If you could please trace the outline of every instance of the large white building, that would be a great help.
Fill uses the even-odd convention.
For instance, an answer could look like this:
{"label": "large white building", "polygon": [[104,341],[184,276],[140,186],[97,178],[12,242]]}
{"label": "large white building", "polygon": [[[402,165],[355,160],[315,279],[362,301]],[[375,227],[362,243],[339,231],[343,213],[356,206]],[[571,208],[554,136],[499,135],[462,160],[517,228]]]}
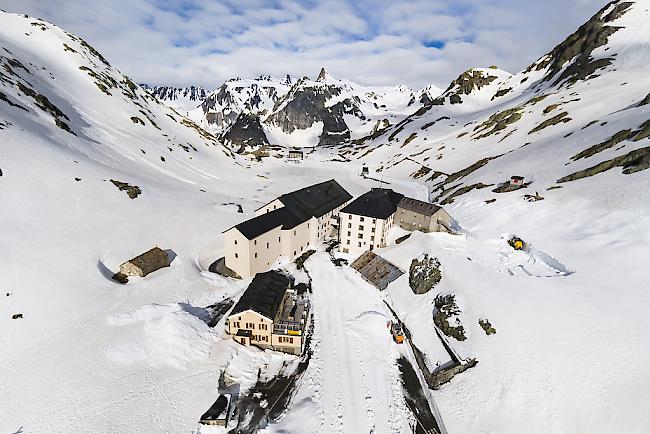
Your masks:
{"label": "large white building", "polygon": [[308,246],[316,246],[323,242],[332,232],[338,221],[339,212],[353,197],[334,180],[329,180],[281,196],[255,211],[255,217],[224,231],[225,265],[240,276],[246,278],[268,270],[280,256],[293,260],[308,250]]}
{"label": "large white building", "polygon": [[393,225],[397,225],[407,230],[419,230],[425,232],[448,231],[451,224],[451,218],[445,210],[436,205],[406,197],[389,189],[375,188],[351,202],[340,211],[340,251],[344,253],[358,254],[376,248],[385,247],[388,231]]}
{"label": "large white building", "polygon": [[404,196],[389,189],[373,188],[373,189],[354,200],[340,211],[340,226],[339,230],[340,238],[340,252],[357,254],[369,250],[386,246],[386,239],[389,229],[394,225],[394,216],[397,205]]}

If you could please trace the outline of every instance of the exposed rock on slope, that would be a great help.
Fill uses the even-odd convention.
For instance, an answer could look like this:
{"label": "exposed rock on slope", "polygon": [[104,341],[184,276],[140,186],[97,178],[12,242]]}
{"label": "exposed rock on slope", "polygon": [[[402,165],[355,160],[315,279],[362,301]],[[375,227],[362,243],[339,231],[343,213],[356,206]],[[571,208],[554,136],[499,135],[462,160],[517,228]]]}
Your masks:
{"label": "exposed rock on slope", "polygon": [[430,257],[426,254],[421,259],[415,258],[412,262],[409,271],[409,285],[415,294],[424,294],[431,290],[435,285],[439,283],[442,277],[440,267],[440,261],[436,258]]}
{"label": "exposed rock on slope", "polygon": [[242,112],[229,130],[223,135],[223,139],[228,143],[236,146],[240,148],[248,146],[256,148],[268,144],[268,141],[261,124],[258,116],[248,112]]}
{"label": "exposed rock on slope", "polygon": [[[593,54],[594,50],[605,45],[611,35],[618,31],[621,27],[613,26],[608,24],[619,18],[629,10],[633,3],[616,0],[606,6],[548,54],[529,67],[527,71],[547,69],[544,80],[550,81],[555,79],[554,84],[558,84],[565,81],[571,83],[588,78],[598,70],[611,65],[614,57],[604,57],[596,58]],[[572,60],[568,66],[565,65]],[[555,78],[560,73],[559,77]]]}

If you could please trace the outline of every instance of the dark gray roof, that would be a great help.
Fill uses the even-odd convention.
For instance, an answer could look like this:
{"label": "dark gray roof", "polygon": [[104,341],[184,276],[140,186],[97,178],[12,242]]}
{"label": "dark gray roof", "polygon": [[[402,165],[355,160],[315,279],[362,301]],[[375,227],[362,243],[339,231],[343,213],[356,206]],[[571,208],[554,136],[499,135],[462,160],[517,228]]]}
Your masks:
{"label": "dark gray roof", "polygon": [[433,215],[436,212],[441,209],[441,207],[430,203],[407,197],[404,197],[398,204],[398,208],[402,208],[408,210],[421,214],[429,216]]}
{"label": "dark gray roof", "polygon": [[386,219],[396,211],[397,205],[404,196],[390,189],[375,188],[364,194],[353,201],[341,210],[341,212],[363,216],[382,219]]}
{"label": "dark gray roof", "polygon": [[144,275],[170,265],[167,253],[158,247],[154,247],[148,251],[128,261],[142,270]]}
{"label": "dark gray roof", "polygon": [[233,309],[230,315],[240,313],[248,310],[252,310],[272,320],[274,319],[279,309],[285,293],[290,283],[289,277],[277,271],[268,271],[268,272],[256,274],[252,281]]}
{"label": "dark gray roof", "polygon": [[290,229],[298,225],[304,221],[299,218],[286,207],[282,207],[243,222],[235,226],[247,239],[252,240],[274,228],[278,227],[282,227],[282,229]]}
{"label": "dark gray roof", "polygon": [[349,201],[353,197],[333,179],[285,194],[278,198],[283,204],[297,216],[305,221],[312,217],[320,217]]}
{"label": "dark gray roof", "polygon": [[325,182],[317,184],[283,195],[278,198],[285,206],[253,218],[235,226],[247,239],[251,240],[272,229],[280,226],[284,229],[291,229],[314,217],[320,217],[353,198],[350,194],[333,179]]}

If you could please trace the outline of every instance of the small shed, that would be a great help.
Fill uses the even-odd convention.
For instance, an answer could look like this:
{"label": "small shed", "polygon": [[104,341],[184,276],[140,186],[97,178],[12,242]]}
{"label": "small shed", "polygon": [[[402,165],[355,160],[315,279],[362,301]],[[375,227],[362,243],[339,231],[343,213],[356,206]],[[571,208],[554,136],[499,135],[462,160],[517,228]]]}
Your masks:
{"label": "small shed", "polygon": [[512,176],[509,182],[510,185],[515,186],[521,186],[523,185],[524,177],[520,176]]}
{"label": "small shed", "polygon": [[231,403],[231,394],[221,394],[210,408],[201,417],[199,423],[205,425],[210,425],[227,426],[229,418]]}
{"label": "small shed", "polygon": [[366,176],[369,175],[369,168],[367,166],[363,166],[362,169],[361,174],[362,176]]}
{"label": "small shed", "polygon": [[170,266],[170,261],[166,252],[158,247],[155,247],[150,250],[120,265],[120,273],[125,276],[138,276],[143,277],[159,269]]}
{"label": "small shed", "polygon": [[288,159],[294,161],[298,161],[303,160],[304,156],[304,155],[303,151],[299,150],[289,150],[288,157]]}

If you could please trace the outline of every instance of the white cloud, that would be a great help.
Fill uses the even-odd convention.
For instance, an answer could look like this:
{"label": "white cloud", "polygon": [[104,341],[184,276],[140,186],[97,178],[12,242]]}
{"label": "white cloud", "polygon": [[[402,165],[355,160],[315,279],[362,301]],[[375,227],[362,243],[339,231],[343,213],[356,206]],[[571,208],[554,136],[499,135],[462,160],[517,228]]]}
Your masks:
{"label": "white cloud", "polygon": [[[0,0],[0,8],[40,17],[81,36],[97,48],[117,67],[140,82],[177,85],[199,84],[212,89],[233,76],[248,77],[264,74],[315,76],[323,65],[334,75],[369,85],[406,84],[416,88],[431,83],[442,87],[469,67],[496,64],[515,73],[552,48],[605,4],[606,0],[439,0],[414,1],[364,0],[310,0],[299,2],[284,0],[92,0]],[[436,47],[426,49],[425,42]]]}

